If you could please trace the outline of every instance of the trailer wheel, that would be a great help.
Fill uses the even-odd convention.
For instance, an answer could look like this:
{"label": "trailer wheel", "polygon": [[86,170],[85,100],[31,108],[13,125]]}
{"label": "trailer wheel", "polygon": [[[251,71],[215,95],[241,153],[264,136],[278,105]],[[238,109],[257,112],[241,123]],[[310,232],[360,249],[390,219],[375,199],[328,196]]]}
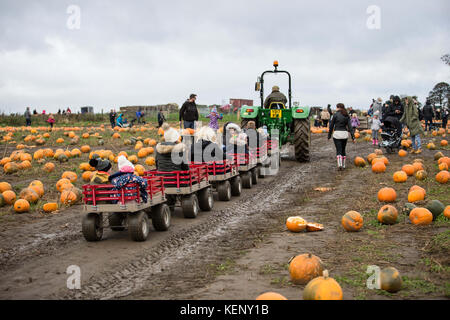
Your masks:
{"label": "trailer wheel", "polygon": [[90,213],[83,217],[82,224],[82,231],[83,235],[87,241],[99,241],[102,239],[103,233],[102,218],[102,214]]}
{"label": "trailer wheel", "polygon": [[240,196],[240,195],[242,191],[242,181],[240,176],[238,175],[231,179],[231,192],[232,196]]}
{"label": "trailer wheel", "polygon": [[202,189],[198,193],[199,207],[204,211],[210,211],[213,209],[214,203],[213,195],[211,187],[210,187]]}
{"label": "trailer wheel", "polygon": [[164,204],[160,204],[153,207],[152,208],[151,214],[152,224],[155,230],[160,231],[166,231],[169,229],[171,221],[171,212],[169,207],[167,204],[163,203]]}
{"label": "trailer wheel", "polygon": [[242,187],[245,188],[249,189],[252,188],[252,176],[250,171],[248,171],[242,174]]}
{"label": "trailer wheel", "polygon": [[195,194],[185,195],[181,200],[181,205],[184,217],[187,218],[196,218],[200,209],[199,210],[199,205],[197,197]]}
{"label": "trailer wheel", "polygon": [[143,211],[139,211],[139,212],[132,214],[129,215],[129,219],[128,223],[129,229],[129,233],[132,240],[137,241],[144,241],[147,239],[149,232],[148,218],[146,213]]}
{"label": "trailer wheel", "polygon": [[108,216],[108,220],[110,229],[114,231],[123,231],[125,228],[125,216],[121,213],[110,213]]}
{"label": "trailer wheel", "polygon": [[258,183],[258,179],[260,170],[259,167],[256,167],[251,170],[252,184],[255,185]]}
{"label": "trailer wheel", "polygon": [[231,185],[229,181],[225,181],[220,183],[219,183],[217,187],[219,201],[230,201],[232,195],[231,190]]}

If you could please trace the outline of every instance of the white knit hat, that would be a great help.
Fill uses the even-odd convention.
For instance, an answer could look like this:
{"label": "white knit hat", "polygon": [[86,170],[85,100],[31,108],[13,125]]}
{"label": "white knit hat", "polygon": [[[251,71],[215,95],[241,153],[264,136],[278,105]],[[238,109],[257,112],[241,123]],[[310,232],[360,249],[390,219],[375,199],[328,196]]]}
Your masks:
{"label": "white knit hat", "polygon": [[173,143],[179,140],[180,136],[180,134],[178,131],[173,128],[170,128],[164,131],[164,140],[167,142],[171,142]]}
{"label": "white knit hat", "polygon": [[129,172],[133,173],[134,171],[134,165],[124,156],[122,155],[118,157],[118,167],[120,172]]}
{"label": "white knit hat", "polygon": [[195,134],[196,140],[197,143],[200,140],[210,141],[211,142],[216,143],[217,139],[216,134],[214,130],[208,126],[204,126],[199,129],[198,129]]}

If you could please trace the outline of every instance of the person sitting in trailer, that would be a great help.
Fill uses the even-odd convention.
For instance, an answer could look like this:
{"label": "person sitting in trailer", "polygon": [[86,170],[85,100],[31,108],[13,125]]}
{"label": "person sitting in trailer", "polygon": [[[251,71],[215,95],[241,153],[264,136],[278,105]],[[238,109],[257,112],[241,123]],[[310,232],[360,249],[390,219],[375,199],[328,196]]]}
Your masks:
{"label": "person sitting in trailer", "polygon": [[91,160],[90,158],[89,164],[90,166],[95,168],[97,170],[93,172],[93,173],[91,177],[90,184],[96,185],[101,184],[109,184],[109,178],[110,174],[108,173],[112,166],[109,160],[103,159],[97,154],[93,154]]}
{"label": "person sitting in trailer", "polygon": [[[147,187],[147,181],[144,179],[134,174],[134,165],[124,156],[122,155],[118,157],[118,167],[119,171],[109,176],[109,182],[113,185],[115,190],[120,190],[124,188],[127,190],[131,190],[131,188],[125,186],[128,184],[137,183],[139,187],[139,193],[144,203],[147,203],[148,198]],[[126,193],[125,196],[132,196],[132,193]]]}
{"label": "person sitting in trailer", "polygon": [[217,136],[213,128],[207,126],[203,126],[197,130],[194,137],[195,141],[191,146],[190,155],[190,161],[198,163],[205,162],[211,162],[220,161],[224,159],[223,155],[223,151],[220,147],[217,142]]}
{"label": "person sitting in trailer", "polygon": [[173,128],[171,128],[168,123],[164,123],[161,128],[165,131],[163,137],[164,141],[157,144],[155,150],[156,148],[156,158],[155,156],[156,167],[158,171],[170,172],[173,171],[182,171],[189,170],[189,165],[186,163],[184,154],[186,151],[186,145],[183,143],[181,143],[181,136],[179,132]]}

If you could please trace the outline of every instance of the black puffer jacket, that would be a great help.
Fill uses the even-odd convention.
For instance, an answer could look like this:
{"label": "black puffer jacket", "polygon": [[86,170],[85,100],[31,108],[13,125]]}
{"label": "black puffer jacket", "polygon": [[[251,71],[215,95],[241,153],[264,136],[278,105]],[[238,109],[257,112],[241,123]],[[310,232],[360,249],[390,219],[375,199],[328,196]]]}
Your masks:
{"label": "black puffer jacket", "polygon": [[176,144],[171,142],[163,142],[156,145],[156,155],[155,159],[156,165],[158,171],[184,171],[189,169],[189,165],[183,162],[177,164],[172,161],[172,153],[175,158],[180,161],[184,159],[185,145],[181,143]]}
{"label": "black puffer jacket", "polygon": [[189,100],[185,101],[181,108],[179,112],[179,121],[183,120],[188,121],[198,121],[199,117],[198,110],[195,102],[191,102]]}
{"label": "black puffer jacket", "polygon": [[[400,98],[397,96],[395,96],[393,102],[388,108],[386,112],[385,117],[393,116],[399,119],[402,117],[404,110],[403,104],[401,102]],[[396,112],[398,109],[399,113]]]}
{"label": "black puffer jacket", "polygon": [[350,132],[352,139],[354,139],[354,134],[352,126],[350,117],[348,115],[346,116],[342,114],[340,110],[338,110],[338,111],[334,113],[330,123],[328,135],[329,140],[332,136],[333,131],[346,131]]}
{"label": "black puffer jacket", "polygon": [[433,106],[432,108],[431,104],[426,104],[423,108],[423,115],[424,119],[431,120],[434,118]]}
{"label": "black puffer jacket", "polygon": [[190,162],[202,162],[219,161],[224,159],[223,150],[219,145],[207,140],[200,140],[191,145],[190,156]]}

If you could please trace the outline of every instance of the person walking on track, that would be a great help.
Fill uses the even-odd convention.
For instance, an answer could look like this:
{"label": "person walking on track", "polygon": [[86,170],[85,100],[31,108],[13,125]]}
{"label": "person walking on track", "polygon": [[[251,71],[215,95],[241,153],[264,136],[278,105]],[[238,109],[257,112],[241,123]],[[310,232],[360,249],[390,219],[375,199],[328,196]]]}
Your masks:
{"label": "person walking on track", "polygon": [[336,154],[337,160],[338,170],[342,170],[345,169],[346,155],[346,147],[349,134],[350,133],[353,143],[355,142],[355,139],[350,117],[343,103],[338,103],[336,107],[337,107],[337,111],[333,115],[329,127],[328,140],[332,137],[336,148]]}

